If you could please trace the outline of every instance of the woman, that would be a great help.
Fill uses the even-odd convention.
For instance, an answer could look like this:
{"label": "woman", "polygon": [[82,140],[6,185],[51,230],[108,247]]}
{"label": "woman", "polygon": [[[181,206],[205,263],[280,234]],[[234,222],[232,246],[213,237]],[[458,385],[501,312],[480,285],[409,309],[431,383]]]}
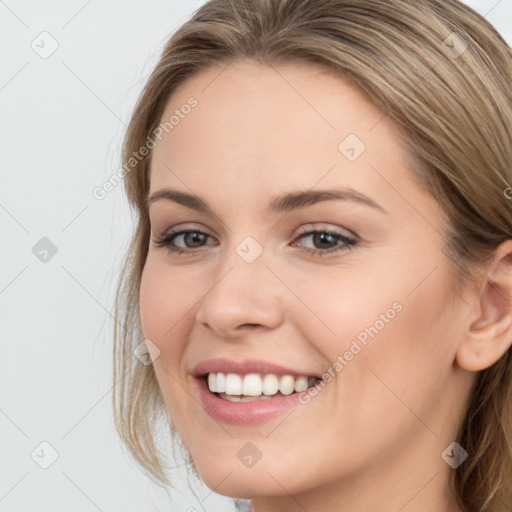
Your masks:
{"label": "woman", "polygon": [[[209,487],[222,495],[251,500],[254,511],[505,511],[511,509],[512,422],[510,345],[512,341],[512,51],[487,21],[457,0],[235,0],[212,0],[200,8],[170,39],[136,106],[124,143],[125,187],[137,215],[137,226],[118,291],[116,315],[122,327],[115,332],[115,412],[118,431],[138,462],[158,480],[168,484],[163,461],[154,439],[161,413],[187,449],[191,466]],[[152,360],[134,357],[147,347]]]}

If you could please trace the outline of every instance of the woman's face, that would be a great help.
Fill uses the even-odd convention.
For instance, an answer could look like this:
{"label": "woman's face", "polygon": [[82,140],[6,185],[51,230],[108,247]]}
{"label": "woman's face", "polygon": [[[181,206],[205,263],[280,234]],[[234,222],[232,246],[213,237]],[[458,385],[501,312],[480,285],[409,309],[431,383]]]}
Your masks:
{"label": "woman's face", "polygon": [[[439,484],[451,469],[440,454],[454,440],[471,379],[454,361],[464,319],[462,301],[454,300],[447,259],[442,251],[442,218],[439,204],[414,182],[395,128],[384,114],[344,81],[310,64],[290,64],[271,67],[245,61],[210,68],[182,84],[169,101],[161,123],[174,117],[153,150],[149,207],[151,239],[140,290],[140,311],[144,335],[160,349],[153,366],[169,413],[203,480],[218,493],[239,497],[294,496],[303,505],[320,489],[326,502],[336,493],[358,493],[359,499],[395,499],[404,506],[399,489],[408,489],[417,502]],[[208,391],[207,373],[223,373],[212,386],[228,381],[227,396]],[[378,496],[363,496],[362,488],[375,479],[383,488]],[[296,384],[298,390],[324,376],[314,389],[289,394]],[[240,402],[240,393],[258,397]],[[167,247],[156,244],[167,234]]]}

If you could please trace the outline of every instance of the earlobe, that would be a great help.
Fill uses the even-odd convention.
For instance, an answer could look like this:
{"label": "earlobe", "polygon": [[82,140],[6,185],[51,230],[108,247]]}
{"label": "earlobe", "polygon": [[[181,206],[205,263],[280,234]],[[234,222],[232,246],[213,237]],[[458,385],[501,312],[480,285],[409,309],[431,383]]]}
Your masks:
{"label": "earlobe", "polygon": [[512,238],[501,244],[496,250],[495,257],[484,277],[479,295],[475,300],[478,306],[475,318],[470,319],[467,328],[457,352],[456,361],[459,366],[469,371],[478,371],[483,370],[493,365],[505,354],[512,344]]}

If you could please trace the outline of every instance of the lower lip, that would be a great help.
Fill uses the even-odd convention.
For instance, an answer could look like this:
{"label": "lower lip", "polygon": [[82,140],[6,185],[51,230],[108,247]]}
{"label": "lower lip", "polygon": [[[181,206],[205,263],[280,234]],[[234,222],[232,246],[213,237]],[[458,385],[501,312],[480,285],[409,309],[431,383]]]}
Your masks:
{"label": "lower lip", "polygon": [[299,399],[299,393],[293,393],[285,396],[279,395],[269,399],[256,400],[247,402],[232,402],[220,398],[214,393],[210,392],[205,381],[204,377],[196,379],[202,404],[208,414],[217,421],[230,424],[253,424],[262,423],[279,415],[300,404]]}

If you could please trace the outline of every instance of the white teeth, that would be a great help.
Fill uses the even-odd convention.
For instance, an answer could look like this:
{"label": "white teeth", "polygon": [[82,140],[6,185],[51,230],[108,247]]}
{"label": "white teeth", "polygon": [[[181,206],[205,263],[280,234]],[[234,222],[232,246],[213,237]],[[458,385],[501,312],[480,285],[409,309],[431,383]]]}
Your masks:
{"label": "white teeth", "polygon": [[208,373],[208,386],[211,392],[217,392],[216,383],[216,376],[214,373],[210,373],[209,375]]}
{"label": "white teeth", "polygon": [[242,389],[242,394],[248,396],[260,396],[262,393],[262,381],[258,374],[248,374],[243,378]]}
{"label": "white teeth", "polygon": [[225,393],[231,395],[242,395],[242,380],[239,375],[230,373],[226,375],[225,382],[225,386],[226,388]]}
{"label": "white teeth", "polygon": [[216,392],[220,393],[224,393],[226,390],[226,377],[224,373],[218,372],[220,373],[215,374],[216,376],[215,382]]}
{"label": "white teeth", "polygon": [[308,388],[308,378],[304,376],[302,376],[295,379],[295,392],[299,392],[306,391]]}
{"label": "white teeth", "polygon": [[207,378],[208,387],[211,392],[222,394],[222,398],[232,401],[249,401],[257,399],[264,399],[277,394],[287,395],[297,392],[305,391],[316,382],[317,378],[304,376],[294,377],[290,375],[286,375],[278,376],[274,374],[267,374],[262,377],[260,374],[254,373],[248,374],[243,377],[233,373],[225,374],[221,372],[210,372]]}
{"label": "white teeth", "polygon": [[228,401],[237,402],[246,402],[258,400],[270,399],[272,397],[268,396],[260,396],[256,397],[248,396],[234,396],[228,395],[224,393],[220,393],[220,397]]}
{"label": "white teeth", "polygon": [[288,395],[294,392],[295,379],[292,376],[288,375],[284,375],[280,378],[279,385],[279,391],[284,395]]}
{"label": "white teeth", "polygon": [[273,395],[277,393],[279,389],[279,381],[276,375],[270,374],[266,374],[263,380],[262,386],[262,390],[264,395]]}

